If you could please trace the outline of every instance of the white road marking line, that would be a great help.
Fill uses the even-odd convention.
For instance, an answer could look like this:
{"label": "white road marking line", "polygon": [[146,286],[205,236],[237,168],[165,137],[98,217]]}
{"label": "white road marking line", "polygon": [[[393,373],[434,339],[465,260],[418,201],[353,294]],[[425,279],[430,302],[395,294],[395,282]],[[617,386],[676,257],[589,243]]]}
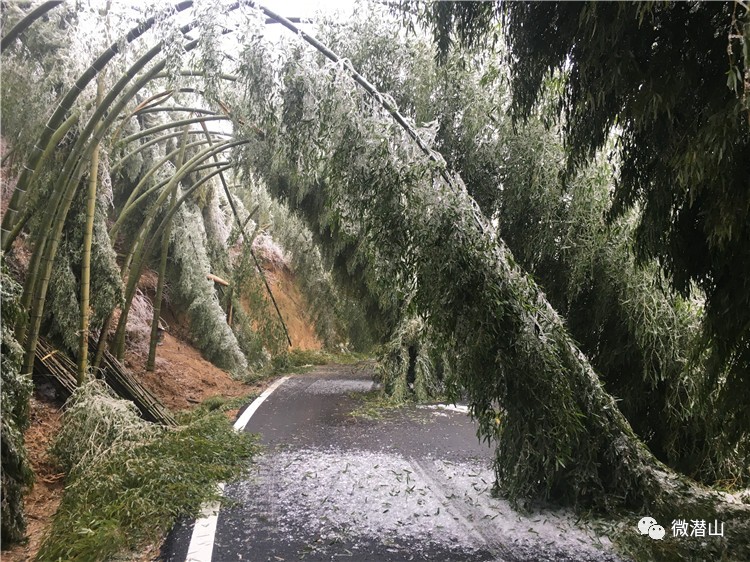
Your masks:
{"label": "white road marking line", "polygon": [[[217,502],[203,506],[200,519],[196,520],[186,558],[186,562],[209,562],[211,561],[220,504]],[[224,484],[222,483],[217,486],[221,494],[224,489]]]}
{"label": "white road marking line", "polygon": [[238,431],[244,430],[251,417],[257,410],[264,400],[290,377],[286,376],[278,380],[267,389],[250,404],[243,412],[234,425],[234,429]]}
{"label": "white road marking line", "polygon": [[[213,503],[203,506],[200,519],[196,519],[185,562],[211,562],[220,504]],[[251,417],[271,394],[290,377],[286,376],[276,381],[251,403],[243,412],[233,426],[236,431],[244,430]],[[224,491],[224,483],[218,485],[220,493]]]}

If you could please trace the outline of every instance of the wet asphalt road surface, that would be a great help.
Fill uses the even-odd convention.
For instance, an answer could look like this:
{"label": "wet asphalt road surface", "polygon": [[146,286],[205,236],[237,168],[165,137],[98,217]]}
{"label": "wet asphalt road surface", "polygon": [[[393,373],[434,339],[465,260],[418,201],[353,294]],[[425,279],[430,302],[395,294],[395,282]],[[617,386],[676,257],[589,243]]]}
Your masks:
{"label": "wet asphalt road surface", "polygon": [[[215,562],[236,561],[277,562],[302,560],[310,562],[336,561],[371,562],[433,561],[438,562],[528,561],[619,562],[607,540],[574,526],[574,515],[552,510],[518,514],[503,500],[492,497],[492,450],[478,441],[474,422],[459,408],[440,406],[411,406],[381,411],[376,418],[362,416],[374,391],[371,364],[349,366],[329,366],[289,378],[270,395],[251,418],[245,430],[260,434],[264,449],[244,481],[227,485],[224,492],[235,504],[220,510],[211,558]],[[162,561],[185,561],[193,521],[178,524],[164,546]]]}

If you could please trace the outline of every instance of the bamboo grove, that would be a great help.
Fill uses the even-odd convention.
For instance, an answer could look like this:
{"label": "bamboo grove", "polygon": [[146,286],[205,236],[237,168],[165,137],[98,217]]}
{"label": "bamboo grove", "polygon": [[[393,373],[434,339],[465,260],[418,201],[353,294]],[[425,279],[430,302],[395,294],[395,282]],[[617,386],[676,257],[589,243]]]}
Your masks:
{"label": "bamboo grove", "polygon": [[[223,242],[254,238],[264,212],[287,207],[289,246],[304,244],[296,263],[326,286],[315,289],[323,301],[337,300],[337,313],[358,318],[348,329],[384,343],[382,376],[404,395],[409,375],[420,396],[443,392],[468,398],[481,438],[495,445],[497,488],[515,501],[545,497],[586,508],[646,510],[669,518],[688,511],[706,519],[720,514],[736,538],[748,532],[748,509],[701,485],[731,480],[747,486],[748,427],[729,433],[703,420],[716,414],[725,373],[710,370],[710,350],[700,337],[701,305],[662,288],[657,264],[638,265],[630,254],[634,215],[623,214],[614,226],[603,221],[609,204],[611,166],[603,156],[563,184],[564,150],[543,103],[522,128],[502,111],[510,102],[501,77],[507,71],[490,56],[465,62],[457,55],[436,67],[431,43],[406,38],[366,17],[347,26],[323,25],[327,47],[270,10],[249,1],[208,6],[186,0],[143,19],[92,56],[93,64],[73,65],[74,78],[48,78],[48,99],[38,100],[45,123],[26,129],[4,115],[4,129],[16,132],[13,148],[19,176],[2,223],[2,250],[8,254],[26,236],[31,252],[22,290],[3,282],[3,345],[12,345],[21,387],[31,374],[40,334],[57,330],[77,359],[80,382],[98,367],[105,347],[122,360],[128,341],[128,317],[140,314],[138,283],[147,267],[157,272],[156,296],[147,327],[149,364],[153,367],[160,304],[169,275],[205,334],[214,334],[211,360],[237,373],[251,366],[245,337],[220,321],[220,305],[196,290],[207,272],[189,266],[227,261],[226,250],[209,243],[218,235],[196,227],[207,185],[215,186],[226,206],[204,201],[203,214],[225,213],[231,228]],[[70,8],[48,1],[3,31],[4,66],[44,65],[45,51],[64,48],[41,38],[62,21],[52,18]],[[282,49],[266,36],[268,19],[297,33]],[[259,267],[251,248],[236,271],[237,279]],[[72,296],[55,293],[78,285],[77,311],[59,307]],[[342,328],[321,314],[319,325],[332,335]],[[74,260],[78,277],[59,283],[73,269],[61,262]],[[551,78],[545,87],[548,94],[563,86]],[[61,327],[74,321],[79,330],[73,336]],[[87,353],[92,333],[96,352]]]}

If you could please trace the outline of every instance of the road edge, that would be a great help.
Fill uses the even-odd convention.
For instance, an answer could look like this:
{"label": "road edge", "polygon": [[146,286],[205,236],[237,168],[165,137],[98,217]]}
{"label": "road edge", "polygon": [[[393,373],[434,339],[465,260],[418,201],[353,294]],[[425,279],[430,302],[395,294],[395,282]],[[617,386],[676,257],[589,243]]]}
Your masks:
{"label": "road edge", "polygon": [[[200,517],[195,520],[186,558],[186,562],[211,562],[220,506],[219,502],[203,506]],[[233,425],[234,431],[243,431],[251,418],[265,400],[290,377],[284,376],[276,381],[270,386],[247,407]],[[224,483],[218,485],[219,491],[223,493]]]}

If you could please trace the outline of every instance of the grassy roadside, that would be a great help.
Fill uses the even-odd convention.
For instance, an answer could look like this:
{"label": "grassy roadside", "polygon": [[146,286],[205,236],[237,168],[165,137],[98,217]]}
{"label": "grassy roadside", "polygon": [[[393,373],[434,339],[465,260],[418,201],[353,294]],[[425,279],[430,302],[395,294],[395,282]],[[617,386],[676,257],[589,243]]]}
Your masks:
{"label": "grassy roadside", "polygon": [[100,383],[92,382],[78,390],[64,416],[63,427],[53,446],[54,457],[67,476],[63,499],[36,559],[40,561],[60,560],[90,562],[107,559],[157,540],[168,530],[180,515],[196,515],[204,502],[218,499],[215,484],[237,478],[246,470],[257,446],[253,438],[243,432],[234,432],[221,407],[200,407],[182,417],[177,428],[165,428],[142,421],[129,403],[112,396]]}

